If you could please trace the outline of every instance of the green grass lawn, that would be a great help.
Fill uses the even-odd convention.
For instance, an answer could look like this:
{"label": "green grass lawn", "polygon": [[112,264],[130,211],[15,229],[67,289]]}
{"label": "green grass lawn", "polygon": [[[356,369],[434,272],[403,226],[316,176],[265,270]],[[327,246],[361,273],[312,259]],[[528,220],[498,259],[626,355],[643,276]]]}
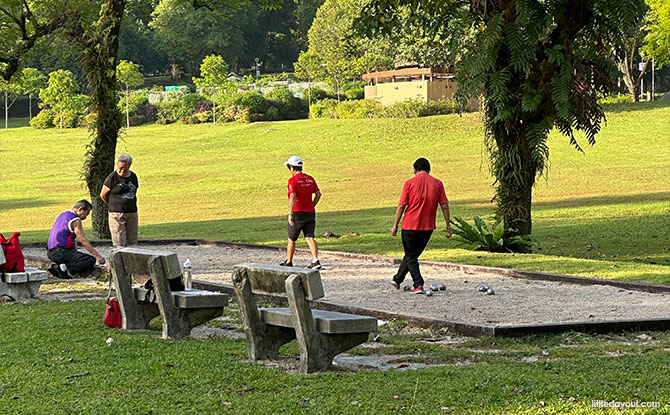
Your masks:
{"label": "green grass lawn", "polygon": [[[318,207],[317,233],[332,232],[342,238],[317,238],[323,249],[401,256],[401,241],[388,235],[402,184],[412,176],[412,163],[418,156],[430,159],[434,175],[444,181],[452,214],[467,218],[478,215],[491,220],[494,211],[492,182],[483,145],[481,115],[473,113],[416,119],[308,120],[250,124],[141,126],[122,133],[117,152],[128,152],[136,159],[132,167],[139,177],[140,238],[202,238],[281,245],[285,243],[286,183],[289,176],[282,162],[295,153],[305,160],[305,171],[315,177],[324,195]],[[667,140],[670,123],[670,106],[666,103],[608,105],[608,121],[592,148],[581,138],[585,153],[578,152],[556,131],[550,136],[550,168],[546,179],[539,179],[534,192],[533,229],[542,249],[535,255],[489,254],[464,250],[438,232],[433,237],[423,258],[427,259],[670,284],[670,245],[667,240],[670,223],[670,147]],[[57,214],[88,194],[80,179],[84,150],[90,139],[86,130],[36,130],[26,127],[0,132],[0,151],[4,167],[0,173],[0,232],[22,231],[24,241],[44,241]]]}
{"label": "green grass lawn", "polygon": [[[161,340],[158,326],[151,331],[127,332],[103,326],[104,301],[97,299],[65,302],[35,302],[28,304],[0,304],[0,412],[4,414],[382,414],[390,413],[422,414],[663,414],[670,410],[670,386],[668,352],[670,345],[670,334],[652,331],[641,339],[637,333],[592,336],[578,333],[524,337],[520,339],[471,339],[451,344],[430,343],[424,340],[446,335],[439,331],[405,331],[406,322],[394,322],[381,328],[376,348],[358,347],[352,353],[361,355],[406,354],[399,361],[446,365],[410,371],[331,372],[297,376],[282,369],[246,363],[246,341],[222,338]],[[663,406],[654,410],[610,411],[591,407],[592,400],[658,402]],[[297,356],[297,348],[293,342],[281,349],[289,355]],[[227,314],[235,319],[235,312],[227,308]],[[114,338],[110,346],[105,343],[109,337]]]}

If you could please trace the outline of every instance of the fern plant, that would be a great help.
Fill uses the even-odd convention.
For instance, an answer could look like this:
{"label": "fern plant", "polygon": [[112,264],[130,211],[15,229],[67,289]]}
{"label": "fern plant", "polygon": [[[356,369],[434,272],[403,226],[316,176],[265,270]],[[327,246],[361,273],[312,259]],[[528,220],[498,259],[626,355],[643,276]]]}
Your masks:
{"label": "fern plant", "polygon": [[455,240],[459,242],[461,246],[466,246],[477,251],[504,252],[531,253],[537,242],[531,235],[511,235],[515,231],[506,227],[504,220],[499,220],[490,226],[478,216],[473,216],[475,226],[470,225],[467,221],[459,217],[454,217],[451,222]]}

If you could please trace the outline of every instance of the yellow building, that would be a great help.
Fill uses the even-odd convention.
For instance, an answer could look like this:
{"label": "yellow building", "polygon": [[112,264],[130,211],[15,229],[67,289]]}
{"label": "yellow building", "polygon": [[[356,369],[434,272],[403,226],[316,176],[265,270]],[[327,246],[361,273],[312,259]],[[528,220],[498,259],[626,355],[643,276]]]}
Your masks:
{"label": "yellow building", "polygon": [[422,68],[414,67],[364,74],[363,79],[369,83],[365,88],[365,98],[377,100],[383,105],[388,105],[409,99],[417,99],[424,102],[435,100],[452,99],[457,87],[454,74],[437,71],[432,68]]}

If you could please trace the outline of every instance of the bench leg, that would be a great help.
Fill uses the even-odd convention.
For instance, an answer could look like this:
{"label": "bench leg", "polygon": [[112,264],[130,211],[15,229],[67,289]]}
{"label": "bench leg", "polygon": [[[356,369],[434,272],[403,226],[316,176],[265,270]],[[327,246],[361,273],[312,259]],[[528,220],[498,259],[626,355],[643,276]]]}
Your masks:
{"label": "bench leg", "polygon": [[278,357],[280,347],[296,338],[295,330],[292,328],[288,328],[276,326],[266,325],[264,331],[252,333],[247,333],[248,345],[248,354],[250,359],[255,360],[274,359]]}
{"label": "bench leg", "polygon": [[34,298],[37,294],[41,285],[42,281],[31,281],[20,283],[5,283],[0,280],[0,296],[6,296],[10,297],[14,300],[19,300],[29,298]]}
{"label": "bench leg", "polygon": [[329,334],[318,333],[313,337],[311,342],[300,347],[301,351],[300,356],[300,366],[299,371],[302,373],[311,373],[321,371],[327,371],[331,369],[333,358],[337,355],[361,344],[367,341],[369,337],[369,333],[365,332],[363,333]]}
{"label": "bench leg", "polygon": [[163,332],[162,337],[165,339],[177,339],[188,336],[193,328],[206,322],[222,315],[223,313],[223,307],[214,307],[210,308],[189,309],[185,310],[180,309],[176,316],[177,318],[167,320],[163,327]]}
{"label": "bench leg", "polygon": [[250,359],[255,360],[270,359],[278,357],[278,351],[280,347],[296,338],[295,331],[293,328],[288,328],[268,325],[262,322],[259,315],[257,304],[253,296],[249,279],[244,269],[236,269],[232,275],[232,280],[235,293],[239,306],[241,317],[248,342],[248,354]]}

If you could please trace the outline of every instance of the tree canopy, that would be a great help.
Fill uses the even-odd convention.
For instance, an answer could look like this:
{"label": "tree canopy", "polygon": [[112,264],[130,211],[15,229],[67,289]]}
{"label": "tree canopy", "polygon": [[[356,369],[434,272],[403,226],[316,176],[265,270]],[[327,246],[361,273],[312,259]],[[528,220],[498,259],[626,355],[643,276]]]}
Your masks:
{"label": "tree canopy", "polygon": [[646,26],[647,32],[645,39],[645,44],[642,49],[643,53],[649,58],[654,58],[659,68],[670,63],[670,2],[666,0],[646,0],[650,8],[648,21]]}

